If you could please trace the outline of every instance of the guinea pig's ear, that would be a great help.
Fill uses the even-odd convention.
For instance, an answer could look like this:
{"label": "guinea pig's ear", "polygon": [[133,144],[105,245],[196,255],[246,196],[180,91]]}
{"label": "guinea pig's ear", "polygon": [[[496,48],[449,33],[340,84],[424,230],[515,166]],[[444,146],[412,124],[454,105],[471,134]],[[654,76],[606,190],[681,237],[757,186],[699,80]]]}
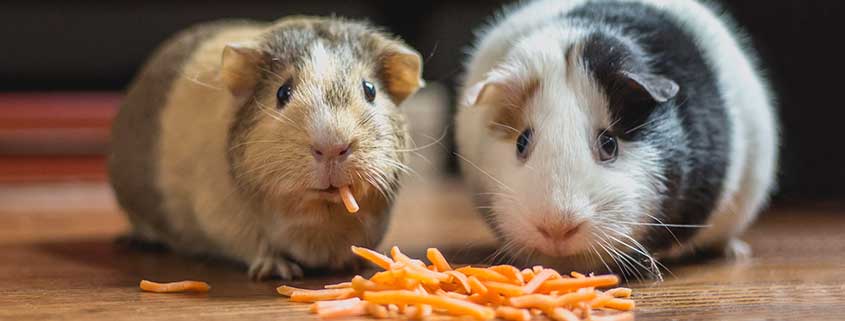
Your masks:
{"label": "guinea pig's ear", "polygon": [[246,42],[230,43],[225,46],[222,56],[222,64],[220,70],[220,77],[223,83],[230,92],[236,97],[244,97],[252,94],[258,81],[260,65],[264,63],[266,56],[260,45],[252,41],[244,41]]}
{"label": "guinea pig's ear", "polygon": [[407,98],[426,84],[422,79],[422,59],[420,54],[416,51],[403,44],[394,41],[390,41],[382,52],[380,57],[381,67],[380,73],[388,94],[393,102],[398,106]]}
{"label": "guinea pig's ear", "polygon": [[526,79],[519,81],[506,76],[496,75],[491,76],[467,89],[463,98],[465,106],[484,106],[483,111],[488,117],[489,129],[506,137],[516,136],[512,128],[523,128],[526,122],[524,108],[536,90],[538,85],[536,81]]}
{"label": "guinea pig's ear", "polygon": [[620,74],[625,88],[638,99],[645,100],[649,99],[659,103],[665,102],[675,97],[679,91],[679,85],[672,80],[658,75],[643,73],[634,73],[626,71],[621,71]]}

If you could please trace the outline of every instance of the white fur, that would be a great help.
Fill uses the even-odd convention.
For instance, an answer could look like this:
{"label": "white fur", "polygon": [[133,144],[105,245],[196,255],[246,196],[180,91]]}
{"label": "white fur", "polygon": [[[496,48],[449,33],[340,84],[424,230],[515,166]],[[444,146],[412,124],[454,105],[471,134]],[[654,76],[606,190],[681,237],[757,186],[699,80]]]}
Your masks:
{"label": "white fur", "polygon": [[[456,118],[456,136],[464,174],[468,183],[476,193],[492,193],[494,220],[503,238],[550,253],[571,254],[577,251],[589,251],[586,241],[596,239],[591,234],[576,235],[570,245],[546,249],[534,225],[554,224],[553,220],[566,220],[569,224],[581,222],[608,227],[630,236],[636,235],[637,229],[623,222],[657,223],[652,218],[636,213],[653,211],[662,190],[659,165],[650,155],[656,153],[648,145],[622,144],[620,157],[610,169],[594,162],[591,146],[595,130],[607,127],[610,121],[605,102],[586,73],[562,57],[567,44],[577,43],[580,36],[578,28],[542,26],[552,19],[589,0],[554,0],[530,2],[505,15],[483,32],[468,63],[462,103]],[[733,125],[732,147],[727,174],[718,208],[711,216],[710,227],[700,232],[686,247],[674,250],[674,254],[680,254],[693,246],[710,246],[726,242],[741,233],[753,219],[765,202],[773,181],[776,164],[776,124],[766,89],[726,27],[704,6],[689,0],[630,0],[654,5],[675,17],[700,43],[710,64],[715,66],[716,76]],[[469,106],[485,82],[498,81],[503,77],[511,80],[538,76],[541,86],[524,107],[535,130],[534,153],[524,165],[517,160],[514,143],[497,139],[488,128],[485,105]],[[622,223],[606,222],[607,216],[595,214],[597,202],[612,199],[619,213],[610,217]]]}

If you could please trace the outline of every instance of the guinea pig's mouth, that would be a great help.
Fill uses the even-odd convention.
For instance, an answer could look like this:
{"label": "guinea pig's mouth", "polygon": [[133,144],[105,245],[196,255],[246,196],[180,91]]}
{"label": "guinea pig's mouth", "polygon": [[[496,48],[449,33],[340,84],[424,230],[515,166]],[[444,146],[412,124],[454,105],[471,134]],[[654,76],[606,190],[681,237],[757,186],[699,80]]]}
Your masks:
{"label": "guinea pig's mouth", "polygon": [[328,186],[330,187],[324,188],[312,188],[308,190],[313,193],[316,197],[320,199],[325,200],[336,203],[339,203],[341,200],[339,191],[339,187],[332,185]]}

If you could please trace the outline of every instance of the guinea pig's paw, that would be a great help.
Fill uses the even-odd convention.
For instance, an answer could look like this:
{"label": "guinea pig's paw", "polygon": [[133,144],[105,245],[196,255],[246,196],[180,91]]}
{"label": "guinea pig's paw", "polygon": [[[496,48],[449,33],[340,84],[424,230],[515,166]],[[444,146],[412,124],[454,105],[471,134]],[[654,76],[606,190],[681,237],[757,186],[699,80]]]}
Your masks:
{"label": "guinea pig's paw", "polygon": [[276,256],[262,256],[253,260],[253,261],[250,265],[248,273],[249,277],[254,280],[262,280],[277,276],[284,280],[290,280],[294,278],[302,278],[304,275],[303,271],[299,265],[282,257]]}
{"label": "guinea pig's paw", "polygon": [[731,259],[739,261],[743,261],[747,260],[751,258],[752,252],[751,247],[745,242],[739,239],[730,239],[727,243],[724,249],[724,253],[725,257]]}

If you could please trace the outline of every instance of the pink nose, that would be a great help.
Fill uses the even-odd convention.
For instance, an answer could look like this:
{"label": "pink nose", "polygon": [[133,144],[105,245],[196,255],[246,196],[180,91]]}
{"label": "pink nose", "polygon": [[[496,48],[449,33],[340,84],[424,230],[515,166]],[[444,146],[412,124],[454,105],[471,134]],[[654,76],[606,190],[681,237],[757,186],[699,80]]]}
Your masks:
{"label": "pink nose", "polygon": [[580,229],[581,224],[574,225],[568,224],[547,224],[549,225],[537,226],[538,232],[546,238],[557,241],[563,241],[567,240],[577,234]]}
{"label": "pink nose", "polygon": [[343,159],[347,157],[350,151],[350,144],[313,144],[312,147],[312,154],[317,161],[331,160],[334,159]]}

